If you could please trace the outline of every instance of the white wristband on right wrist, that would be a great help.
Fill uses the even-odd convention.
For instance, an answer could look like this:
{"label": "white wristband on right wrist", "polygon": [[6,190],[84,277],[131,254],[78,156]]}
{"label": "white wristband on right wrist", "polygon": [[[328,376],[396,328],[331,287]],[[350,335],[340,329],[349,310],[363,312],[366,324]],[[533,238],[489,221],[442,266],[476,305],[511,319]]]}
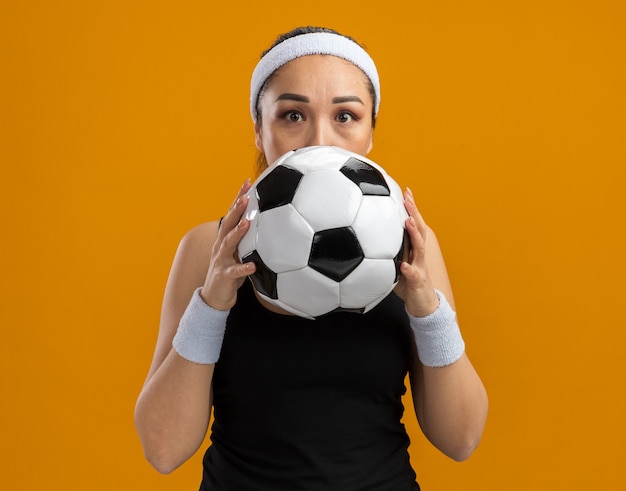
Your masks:
{"label": "white wristband on right wrist", "polygon": [[201,288],[197,288],[194,293],[181,319],[172,344],[177,353],[186,360],[201,364],[212,364],[218,362],[224,336],[227,318],[230,311],[221,311],[213,308],[206,304],[200,295]]}
{"label": "white wristband on right wrist", "polygon": [[418,352],[418,357],[424,366],[433,367],[442,367],[452,364],[460,358],[466,349],[456,318],[456,314],[441,291],[435,290],[440,301],[438,308],[432,313],[423,317],[415,317],[407,311],[411,328],[414,334]]}

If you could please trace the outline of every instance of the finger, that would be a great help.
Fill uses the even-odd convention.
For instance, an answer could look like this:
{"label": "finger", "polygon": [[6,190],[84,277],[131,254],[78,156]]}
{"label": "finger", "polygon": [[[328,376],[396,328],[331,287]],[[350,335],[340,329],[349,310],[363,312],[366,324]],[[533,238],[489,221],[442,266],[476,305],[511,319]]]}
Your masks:
{"label": "finger", "polygon": [[255,263],[251,262],[247,262],[245,263],[238,263],[231,265],[228,269],[228,273],[229,277],[236,279],[244,278],[252,274],[256,271],[256,267]]}
{"label": "finger", "polygon": [[215,268],[215,277],[227,281],[236,281],[252,274],[256,271],[256,265],[252,262],[240,263],[242,262],[234,262],[232,257],[228,264]]}
{"label": "finger", "polygon": [[405,226],[410,242],[410,251],[408,261],[411,264],[416,264],[423,258],[425,249],[425,243],[424,238],[420,232],[416,221],[414,217],[410,216],[405,222]]}
{"label": "finger", "polygon": [[239,258],[237,252],[237,246],[248,230],[250,226],[250,222],[245,218],[241,218],[235,227],[227,233],[226,233],[219,245],[219,249],[217,253],[222,260],[228,260],[230,257],[230,262],[235,261],[239,264]]}
{"label": "finger", "polygon": [[428,228],[420,212],[415,203],[411,189],[407,187],[404,197],[405,199],[405,207],[409,216],[413,218],[418,232],[422,238],[424,242],[426,239]]}
{"label": "finger", "polygon": [[407,210],[409,215],[405,222],[405,228],[409,237],[412,249],[414,249],[422,247],[424,242],[426,227],[415,207],[407,206]]}
{"label": "finger", "polygon": [[250,226],[250,221],[245,218],[241,218],[235,227],[230,231],[225,239],[225,244],[226,246],[234,249],[243,237],[247,232]]}
{"label": "finger", "polygon": [[405,207],[409,215],[414,217],[420,229],[424,228],[425,230],[426,225],[421,214],[418,209],[413,196],[411,189],[407,187],[404,197],[405,201]]}
{"label": "finger", "polygon": [[215,243],[211,263],[205,284],[205,298],[211,300],[210,305],[230,305],[229,301],[236,297],[236,291],[241,284],[241,279],[255,272],[256,268],[255,263],[241,263],[236,255],[237,245],[249,228],[249,221],[243,218],[230,232],[226,233],[221,241]]}
{"label": "finger", "polygon": [[238,193],[231,206],[231,209],[236,204],[237,200],[247,193],[251,187],[251,183],[249,177],[242,185],[238,192]]}
{"label": "finger", "polygon": [[221,310],[226,310],[232,307],[236,301],[238,288],[243,284],[244,278],[255,272],[256,268],[255,263],[233,263],[231,258],[231,264],[221,267],[217,267],[210,272],[206,279],[202,295],[208,305]]}
{"label": "finger", "polygon": [[218,231],[217,241],[221,242],[224,238],[240,221],[245,211],[249,201],[248,197],[245,194],[238,197],[233,204],[224,217],[222,217]]}
{"label": "finger", "polygon": [[[250,179],[247,179],[242,185],[228,210],[227,214],[233,210],[238,208],[239,203],[240,205],[241,200],[247,193],[251,187]],[[220,219],[220,227],[226,219],[226,215]]]}

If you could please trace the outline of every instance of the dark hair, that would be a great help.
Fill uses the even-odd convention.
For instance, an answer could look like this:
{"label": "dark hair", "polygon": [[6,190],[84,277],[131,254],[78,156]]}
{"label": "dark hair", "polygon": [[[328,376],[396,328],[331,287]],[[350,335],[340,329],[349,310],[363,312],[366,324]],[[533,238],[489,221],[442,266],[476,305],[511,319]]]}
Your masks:
{"label": "dark hair", "polygon": [[[342,36],[354,42],[362,48],[366,48],[353,38],[330,28],[314,26],[302,26],[285,33],[281,34],[277,37],[269,48],[262,52],[261,57],[262,58],[277,45],[289,39],[300,35],[314,33],[329,33]],[[256,102],[257,120],[260,124],[262,117],[261,111],[258,105],[258,103],[270,82],[273,79],[275,72],[266,79],[261,88]],[[367,77],[368,89],[374,103],[372,111],[372,128],[374,128],[376,120],[375,106],[376,98],[376,93],[371,80]],[[257,159],[257,174],[260,174],[266,168],[268,164],[263,153],[259,152]]]}

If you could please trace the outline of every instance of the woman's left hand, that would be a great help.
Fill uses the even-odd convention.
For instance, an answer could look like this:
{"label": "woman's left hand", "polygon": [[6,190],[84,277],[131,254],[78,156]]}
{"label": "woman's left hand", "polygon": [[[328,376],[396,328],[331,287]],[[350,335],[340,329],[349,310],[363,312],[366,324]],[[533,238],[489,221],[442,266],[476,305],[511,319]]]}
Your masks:
{"label": "woman's left hand", "polygon": [[430,277],[426,259],[427,241],[429,230],[417,208],[411,190],[407,188],[404,194],[404,204],[409,216],[405,223],[406,231],[409,238],[410,246],[408,257],[401,265],[400,270],[402,274],[394,292],[405,301],[408,312],[415,316],[424,316],[430,314],[438,307],[439,301]]}

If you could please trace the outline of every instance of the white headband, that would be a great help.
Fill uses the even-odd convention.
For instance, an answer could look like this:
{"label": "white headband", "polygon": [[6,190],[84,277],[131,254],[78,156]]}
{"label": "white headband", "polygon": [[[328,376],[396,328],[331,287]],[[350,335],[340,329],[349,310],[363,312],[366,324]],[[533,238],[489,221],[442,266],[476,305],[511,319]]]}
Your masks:
{"label": "white headband", "polygon": [[367,52],[355,42],[339,34],[322,32],[298,35],[284,41],[275,46],[259,61],[252,75],[250,98],[250,109],[252,118],[256,123],[257,117],[256,107],[261,89],[265,82],[277,69],[296,58],[304,56],[318,54],[335,56],[347,60],[362,70],[372,83],[375,91],[375,114],[377,114],[380,102],[380,84],[377,70],[374,62]]}

